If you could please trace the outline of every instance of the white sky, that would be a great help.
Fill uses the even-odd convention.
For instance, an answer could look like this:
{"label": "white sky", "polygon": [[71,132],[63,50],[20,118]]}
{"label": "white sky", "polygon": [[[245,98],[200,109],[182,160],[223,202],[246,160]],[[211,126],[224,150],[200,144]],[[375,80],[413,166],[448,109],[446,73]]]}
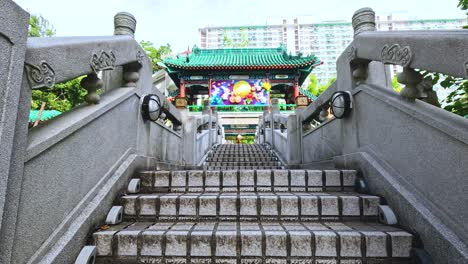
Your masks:
{"label": "white sky", "polygon": [[458,0],[320,0],[229,0],[97,0],[13,0],[31,14],[39,14],[46,18],[54,27],[58,36],[86,36],[113,35],[113,16],[120,11],[131,12],[137,18],[136,40],[148,40],[159,46],[167,43],[171,44],[174,52],[180,52],[199,43],[199,28],[207,26],[222,26],[256,24],[263,25],[270,19],[280,22],[282,17],[311,16],[314,22],[319,22],[329,20],[345,20],[350,21],[353,13],[358,9],[364,7],[371,7],[382,17],[392,14],[396,17],[424,19],[441,18],[462,18],[466,17],[463,11],[457,8]]}

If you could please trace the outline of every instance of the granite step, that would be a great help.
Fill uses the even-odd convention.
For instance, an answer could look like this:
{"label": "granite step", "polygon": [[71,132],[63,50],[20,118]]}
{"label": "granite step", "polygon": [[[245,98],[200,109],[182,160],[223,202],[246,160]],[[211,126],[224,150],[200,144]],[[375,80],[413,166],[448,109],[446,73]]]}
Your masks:
{"label": "granite step", "polygon": [[222,156],[229,157],[242,156],[247,157],[251,157],[264,156],[262,157],[269,156],[274,156],[274,154],[270,152],[214,152],[210,154],[209,155],[209,156],[224,157]]}
{"label": "granite step", "polygon": [[215,170],[225,171],[228,170],[266,170],[264,169],[273,170],[277,170],[284,169],[284,167],[282,166],[206,166],[205,169],[208,170],[214,171]]}
{"label": "granite step", "polygon": [[316,191],[353,191],[355,185],[356,171],[352,170],[243,170],[229,170],[219,171],[207,170],[205,171],[195,170],[187,171],[146,171],[140,172],[136,175],[141,179],[141,192],[204,192],[209,191],[214,192],[225,191],[256,191],[260,192],[265,191],[270,192],[293,191],[303,191],[307,192]]}
{"label": "granite step", "polygon": [[220,162],[208,161],[210,162],[205,162],[205,165],[210,166],[226,166],[230,167],[237,166],[265,166],[278,167],[282,165],[281,162],[275,161],[258,161],[252,160],[254,161],[236,161]]}
{"label": "granite step", "polygon": [[273,156],[269,157],[225,157],[207,158],[206,161],[209,162],[233,162],[233,161],[237,162],[248,161],[259,162],[278,161],[278,158],[277,158]]}
{"label": "granite step", "polygon": [[92,236],[97,249],[97,263],[243,263],[308,263],[312,264],[323,263],[345,264],[356,263],[409,263],[410,251],[413,241],[413,237],[410,233],[395,227],[385,226],[377,223],[349,222],[326,222],[322,223],[306,222],[230,222],[205,221],[201,222],[135,222],[124,222],[105,230],[98,230]]}
{"label": "granite step", "polygon": [[234,158],[238,157],[247,158],[253,159],[251,158],[267,158],[276,157],[275,155],[271,154],[258,154],[254,155],[248,154],[223,154],[211,153],[213,154],[208,154],[207,157],[214,158]]}
{"label": "granite step", "polygon": [[338,193],[319,193],[289,192],[275,193],[241,192],[239,193],[181,193],[126,195],[121,198],[124,212],[124,219],[141,221],[170,220],[190,220],[215,219],[235,221],[264,220],[295,220],[326,221],[359,219],[364,221],[377,220],[378,210],[381,200],[378,196],[342,192]]}

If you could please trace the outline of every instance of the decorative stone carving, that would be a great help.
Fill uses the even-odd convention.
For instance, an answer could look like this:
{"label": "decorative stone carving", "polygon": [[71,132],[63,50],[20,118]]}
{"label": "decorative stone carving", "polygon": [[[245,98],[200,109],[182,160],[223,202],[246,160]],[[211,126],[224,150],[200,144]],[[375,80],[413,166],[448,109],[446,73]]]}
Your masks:
{"label": "decorative stone carving", "polygon": [[114,17],[114,35],[129,35],[133,37],[136,29],[136,21],[135,17],[131,14],[126,12],[118,12]]}
{"label": "decorative stone carving", "polygon": [[45,61],[41,61],[41,63],[37,66],[26,63],[25,65],[28,81],[30,85],[31,89],[35,89],[44,87],[51,88],[55,85],[55,73],[51,66]]}
{"label": "decorative stone carving", "polygon": [[135,87],[137,86],[137,82],[139,79],[139,73],[137,72],[130,71],[128,72],[124,72],[123,74],[123,78],[125,81],[124,87]]}
{"label": "decorative stone carving", "polygon": [[355,46],[350,46],[346,52],[347,56],[350,61],[355,59],[356,57],[357,59],[357,48],[353,47]]}
{"label": "decorative stone carving", "polygon": [[427,103],[431,104],[437,107],[441,106],[439,102],[437,94],[433,89],[433,82],[432,78],[429,76],[425,78],[424,78],[422,82],[418,84],[418,88],[421,92],[424,98],[421,100]]}
{"label": "decorative stone carving", "polygon": [[414,100],[419,98],[423,98],[424,96],[421,90],[418,86],[418,85],[423,79],[421,74],[413,69],[408,67],[405,67],[402,73],[398,75],[397,81],[405,85],[405,87],[401,90],[400,95],[402,97],[410,100]]}
{"label": "decorative stone carving", "polygon": [[136,59],[137,57],[137,61],[141,66],[143,63],[144,59],[144,55],[142,51],[139,50],[137,51],[137,55]]}
{"label": "decorative stone carving", "polygon": [[98,71],[110,70],[114,69],[116,60],[116,56],[114,54],[112,50],[108,52],[104,51],[100,51],[98,55],[98,53],[93,53],[90,64],[91,67],[95,73],[100,72]]}
{"label": "decorative stone carving", "polygon": [[398,44],[394,44],[390,46],[389,45],[385,45],[382,49],[381,54],[381,59],[382,63],[389,64],[396,64],[400,65],[404,67],[408,67],[411,62],[413,56],[409,46],[400,47],[400,45]]}
{"label": "decorative stone carving", "polygon": [[89,103],[90,104],[98,104],[100,100],[100,96],[97,94],[97,90],[103,87],[103,81],[97,77],[97,74],[93,73],[91,73],[80,82],[81,86],[88,91],[88,93],[85,98],[85,101]]}
{"label": "decorative stone carving", "polygon": [[368,65],[366,64],[360,64],[356,65],[352,72],[353,78],[357,85],[358,85],[364,81],[368,78]]}
{"label": "decorative stone carving", "polygon": [[352,24],[354,31],[354,36],[356,36],[361,33],[367,31],[374,31],[376,30],[375,17],[375,12],[370,8],[364,8],[357,10],[353,15],[352,20]]}

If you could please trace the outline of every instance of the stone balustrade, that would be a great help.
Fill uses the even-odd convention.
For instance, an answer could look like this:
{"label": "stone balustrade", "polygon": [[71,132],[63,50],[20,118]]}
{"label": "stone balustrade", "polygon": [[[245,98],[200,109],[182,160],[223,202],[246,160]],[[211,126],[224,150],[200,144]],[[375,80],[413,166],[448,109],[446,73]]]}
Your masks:
{"label": "stone balustrade", "polygon": [[[444,263],[449,260],[453,263],[463,263],[468,261],[468,247],[465,242],[468,238],[467,213],[459,208],[466,208],[468,199],[463,188],[467,183],[467,170],[463,161],[468,155],[468,120],[440,108],[432,88],[431,80],[422,78],[418,70],[432,71],[463,78],[468,78],[468,30],[436,31],[403,31],[379,32],[375,30],[375,16],[371,8],[357,10],[353,17],[354,40],[337,60],[337,80],[313,102],[307,108],[298,108],[288,118],[286,135],[282,136],[276,124],[284,124],[284,118],[276,119],[274,113],[265,112],[259,123],[256,139],[258,143],[266,143],[293,168],[298,165],[302,168],[328,168],[358,169],[373,191],[383,195],[399,217],[399,222],[418,233],[425,248],[433,258],[435,263]],[[352,105],[349,115],[342,119],[332,118],[329,111],[330,101],[334,92],[345,91],[350,94]],[[397,80],[406,86],[399,94],[391,87],[391,77],[388,64],[403,66],[403,71]],[[287,145],[282,138],[287,138]]]}
{"label": "stone balustrade", "polygon": [[[94,37],[71,37],[27,38],[29,14],[12,1],[8,0],[0,2],[0,57],[4,63],[0,67],[0,88],[0,94],[5,95],[4,100],[0,100],[0,193],[0,263],[72,263],[87,238],[87,232],[103,222],[97,216],[105,216],[111,205],[117,191],[122,189],[136,170],[171,169],[197,165],[212,145],[222,142],[222,129],[216,113],[194,117],[175,108],[152,84],[152,65],[146,54],[133,37],[136,29],[136,19],[128,13],[118,13],[115,18],[114,36]],[[52,88],[55,84],[76,78],[84,75],[81,84],[88,92],[84,103],[53,119],[32,129],[28,129],[28,116],[31,106],[31,90]],[[161,101],[162,113],[156,122],[145,120],[142,114],[142,99],[149,94],[157,95]],[[202,133],[196,134],[199,126]]]}

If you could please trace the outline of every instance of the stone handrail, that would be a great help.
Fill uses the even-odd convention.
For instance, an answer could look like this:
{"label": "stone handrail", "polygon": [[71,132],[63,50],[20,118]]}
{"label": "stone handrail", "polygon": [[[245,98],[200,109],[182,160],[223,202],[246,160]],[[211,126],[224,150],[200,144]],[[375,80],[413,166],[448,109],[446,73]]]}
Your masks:
{"label": "stone handrail", "polygon": [[343,54],[354,60],[363,59],[371,61],[378,61],[387,64],[394,64],[415,69],[420,69],[447,74],[452,76],[465,78],[468,74],[468,50],[466,46],[466,40],[468,36],[467,30],[433,30],[429,31],[392,31],[384,32],[368,31],[357,34],[354,40],[348,47]]}
{"label": "stone handrail", "polygon": [[143,62],[147,57],[142,49],[132,37],[124,35],[120,36],[86,37],[61,37],[39,38],[28,38],[25,62],[26,71],[31,88],[35,89],[45,87],[51,88],[54,84],[70,80],[79,76],[86,75],[103,71],[112,70],[120,66],[124,66],[140,68]]}
{"label": "stone handrail", "polygon": [[[283,156],[289,167],[298,165],[302,168],[325,169],[336,168],[357,169],[372,193],[384,196],[398,217],[399,224],[417,232],[425,249],[429,252],[435,263],[464,263],[468,261],[468,237],[467,210],[463,210],[468,202],[464,187],[468,184],[466,167],[463,162],[468,155],[468,120],[437,107],[431,80],[423,79],[418,70],[437,72],[467,79],[468,75],[468,30],[443,31],[375,32],[375,15],[371,8],[357,10],[353,17],[355,39],[337,60],[337,80],[308,107],[296,110],[294,115],[289,115],[286,145],[281,134],[268,127],[269,113],[264,114],[257,133],[257,142],[270,144],[277,153]],[[346,91],[351,97],[352,107],[343,119],[331,118],[326,120],[330,98],[335,91]],[[385,64],[403,65],[403,71],[397,80],[405,86],[399,94],[392,89],[389,67]],[[321,124],[312,129],[308,125],[314,120]]]}
{"label": "stone handrail", "polygon": [[[113,203],[116,193],[124,190],[131,177],[138,170],[174,169],[192,165],[214,144],[220,142],[218,118],[202,116],[200,121],[192,120],[172,105],[152,84],[152,67],[147,55],[133,38],[136,22],[132,14],[120,13],[114,17],[115,27],[114,37],[27,38],[29,14],[11,0],[5,0],[0,3],[0,57],[4,63],[0,65],[0,93],[3,97],[0,104],[0,263],[73,263],[82,246],[88,238],[88,231],[102,224],[104,219],[95,215],[105,216]],[[80,84],[89,92],[84,103],[57,117],[28,130],[28,116],[31,106],[31,89],[51,88],[54,84],[84,76]],[[162,104],[162,113],[156,122],[145,120],[142,110],[142,98],[148,94],[156,94]],[[197,124],[205,126],[211,121],[210,131],[197,134]],[[31,221],[37,224],[31,233]],[[102,91],[101,95],[96,94],[98,89]]]}
{"label": "stone handrail", "polygon": [[304,109],[299,109],[295,112],[300,118],[303,123],[309,122],[317,118],[321,112],[328,109],[331,98],[333,94],[333,93],[337,91],[337,82],[333,82],[328,89],[326,89],[323,93],[319,95],[319,97],[308,106]]}

